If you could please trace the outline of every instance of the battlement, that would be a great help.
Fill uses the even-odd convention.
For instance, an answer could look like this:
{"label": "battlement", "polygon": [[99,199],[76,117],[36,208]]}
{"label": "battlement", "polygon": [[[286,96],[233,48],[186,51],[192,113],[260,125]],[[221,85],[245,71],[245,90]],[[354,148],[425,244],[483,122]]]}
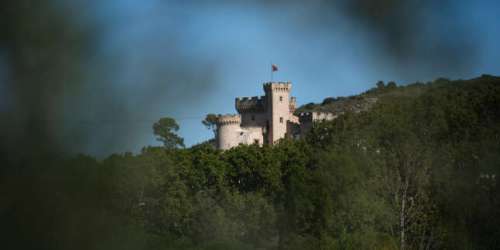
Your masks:
{"label": "battlement", "polygon": [[284,138],[302,138],[313,128],[315,123],[321,121],[332,120],[343,113],[331,112],[306,112],[295,115],[297,102],[295,97],[292,97],[290,92],[292,85],[290,82],[268,82],[263,84],[263,88],[265,92],[265,96],[241,97],[235,98],[235,106],[238,114],[232,114],[218,115],[216,121],[216,127],[215,136],[218,149],[225,150],[235,147],[241,144],[274,145]]}
{"label": "battlement", "polygon": [[332,120],[336,118],[337,116],[332,113],[328,112],[304,112],[299,114],[299,120],[301,123],[308,122],[318,121],[325,120]]}
{"label": "battlement", "polygon": [[264,83],[263,88],[266,93],[270,91],[277,91],[290,92],[291,90],[292,85],[291,82],[266,82],[268,83]]}
{"label": "battlement", "polygon": [[239,125],[241,122],[241,116],[237,114],[227,114],[225,115],[218,115],[217,118],[217,122],[216,120],[217,125],[222,126],[222,125],[237,124]]}
{"label": "battlement", "polygon": [[253,97],[239,97],[235,99],[235,105],[236,109],[239,113],[250,112],[264,112],[265,110],[266,100],[265,96],[255,96]]}

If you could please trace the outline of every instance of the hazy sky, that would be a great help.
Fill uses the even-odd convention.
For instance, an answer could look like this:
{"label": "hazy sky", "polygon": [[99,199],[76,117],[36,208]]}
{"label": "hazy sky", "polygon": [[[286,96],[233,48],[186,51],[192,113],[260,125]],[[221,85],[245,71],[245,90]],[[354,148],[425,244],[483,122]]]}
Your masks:
{"label": "hazy sky", "polygon": [[[325,97],[357,94],[371,88],[377,80],[395,81],[399,84],[432,80],[438,77],[459,78],[471,78],[484,73],[500,75],[500,2],[496,1],[388,1],[348,0],[330,1],[198,1],[113,0],[100,1],[59,1],[67,13],[81,25],[92,30],[92,49],[88,50],[83,65],[85,80],[77,90],[65,90],[62,107],[63,129],[57,131],[57,137],[72,141],[72,133],[80,133],[78,141],[69,149],[97,155],[128,151],[137,152],[142,146],[158,144],[152,135],[151,125],[162,116],[175,117],[181,126],[180,134],[189,146],[214,136],[200,122],[207,113],[235,113],[234,97],[263,95],[262,83],[270,80],[270,63],[277,64],[280,68],[273,79],[293,82],[292,93],[297,99],[299,105],[311,102],[321,102]],[[8,93],[5,86],[0,91]]]}

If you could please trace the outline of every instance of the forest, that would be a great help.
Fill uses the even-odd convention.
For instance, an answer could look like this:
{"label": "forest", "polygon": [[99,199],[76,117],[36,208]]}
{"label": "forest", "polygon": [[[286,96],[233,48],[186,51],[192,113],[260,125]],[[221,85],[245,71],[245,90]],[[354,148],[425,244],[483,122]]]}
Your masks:
{"label": "forest", "polygon": [[[186,148],[176,132],[179,128],[174,119],[164,117],[151,129],[165,146],[147,146],[139,153],[119,153],[100,159],[86,155],[38,155],[24,165],[24,169],[1,176],[0,187],[4,197],[0,206],[0,238],[3,249],[200,249],[500,249],[500,77],[483,75],[469,80],[449,80],[442,77],[432,82],[403,85],[379,83],[373,88],[348,100],[376,98],[377,102],[359,112],[348,111],[334,120],[317,123],[306,137],[299,140],[285,139],[273,146],[242,145],[226,151],[218,151],[208,142]],[[346,98],[328,98],[321,104],[309,104],[300,110],[324,110],[337,103],[345,103]]]}

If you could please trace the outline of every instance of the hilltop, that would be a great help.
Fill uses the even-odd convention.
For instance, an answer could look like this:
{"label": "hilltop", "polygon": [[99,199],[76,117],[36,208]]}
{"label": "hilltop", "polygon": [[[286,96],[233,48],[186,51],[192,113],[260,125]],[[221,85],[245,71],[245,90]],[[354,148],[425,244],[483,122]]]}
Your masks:
{"label": "hilltop", "polygon": [[89,156],[44,158],[34,159],[33,170],[25,166],[21,175],[10,174],[7,182],[0,182],[3,190],[17,190],[16,195],[5,197],[3,223],[7,229],[1,234],[8,247],[23,244],[43,249],[178,249],[200,250],[221,249],[461,249],[497,249],[500,244],[500,182],[500,77],[484,75],[471,80],[454,80],[440,79],[427,83],[416,83],[403,86],[381,84],[357,96],[325,99],[324,103],[304,105],[297,111],[318,110],[342,113],[335,120],[316,123],[304,138],[295,140],[285,139],[274,145],[240,145],[225,151],[218,150],[207,143],[182,149],[182,139],[174,133],[179,128],[173,119],[163,117],[156,127],[165,141],[165,147],[145,147],[140,154],[116,154],[99,161]]}
{"label": "hilltop", "polygon": [[331,112],[337,114],[341,114],[347,112],[355,112],[366,111],[376,103],[379,98],[396,97],[416,98],[434,89],[439,88],[454,87],[454,88],[466,85],[473,85],[491,83],[496,83],[500,82],[500,77],[488,75],[482,75],[480,77],[468,80],[452,80],[445,78],[440,78],[426,83],[418,82],[405,85],[398,85],[392,81],[385,83],[382,81],[377,82],[375,87],[364,92],[358,95],[343,97],[328,97],[323,100],[322,103],[308,103],[297,108],[295,114],[299,114],[303,112],[311,112],[315,111],[324,112]]}

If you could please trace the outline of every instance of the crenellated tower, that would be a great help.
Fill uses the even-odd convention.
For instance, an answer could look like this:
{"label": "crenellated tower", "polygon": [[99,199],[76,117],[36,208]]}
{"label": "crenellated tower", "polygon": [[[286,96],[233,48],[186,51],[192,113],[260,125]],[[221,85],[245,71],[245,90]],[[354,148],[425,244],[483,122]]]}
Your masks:
{"label": "crenellated tower", "polygon": [[241,126],[240,128],[241,119],[240,115],[219,115],[216,120],[217,130],[217,148],[224,150],[237,146],[241,141],[240,136]]}
{"label": "crenellated tower", "polygon": [[327,120],[335,118],[330,114],[318,113],[302,114],[300,118],[294,115],[296,108],[296,99],[290,95],[292,84],[289,82],[268,82],[263,84],[265,96],[243,97],[239,97],[235,99],[235,107],[239,114],[235,115],[219,115],[216,122],[217,127],[216,140],[218,149],[227,150],[240,144],[271,145],[284,138],[300,138],[312,125],[315,120]]}
{"label": "crenellated tower", "polygon": [[273,144],[280,139],[284,138],[287,133],[287,125],[289,120],[291,120],[293,114],[290,112],[292,107],[295,108],[295,99],[291,102],[290,98],[291,84],[290,82],[269,82],[265,83],[263,87],[265,92],[267,109],[267,124],[266,128],[268,132],[267,137],[268,143]]}

